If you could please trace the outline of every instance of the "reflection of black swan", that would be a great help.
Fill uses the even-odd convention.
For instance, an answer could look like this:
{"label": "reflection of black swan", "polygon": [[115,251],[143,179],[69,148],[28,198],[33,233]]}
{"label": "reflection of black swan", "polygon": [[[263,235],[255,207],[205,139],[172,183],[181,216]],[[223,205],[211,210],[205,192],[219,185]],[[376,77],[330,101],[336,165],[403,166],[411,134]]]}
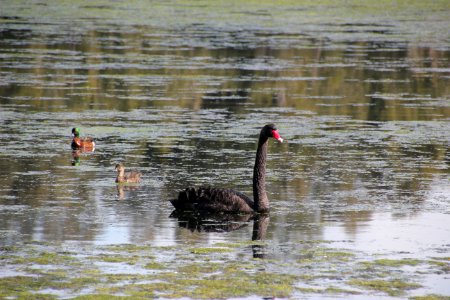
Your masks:
{"label": "reflection of black swan", "polygon": [[[268,214],[260,214],[255,216],[254,221],[253,228],[252,241],[261,241],[265,240],[266,234],[270,219]],[[266,252],[265,245],[256,243],[252,245],[253,257],[256,258],[265,258],[266,256]]]}
{"label": "reflection of black swan", "polygon": [[183,211],[229,212],[243,212],[247,213],[256,212],[260,213],[269,211],[269,201],[265,189],[265,179],[268,142],[270,136],[281,142],[283,141],[278,132],[274,124],[268,124],[263,127],[260,133],[253,174],[253,190],[254,200],[253,200],[241,193],[230,189],[210,188],[188,188],[180,192],[178,198],[171,201],[176,210]]}
{"label": "reflection of black swan", "polygon": [[198,213],[183,211],[179,211],[175,210],[170,216],[170,217],[178,219],[178,224],[180,227],[188,229],[193,232],[197,231],[200,232],[229,232],[234,231],[247,226],[249,221],[254,217],[249,214],[237,214],[215,213]]}
{"label": "reflection of black swan", "polygon": [[[207,213],[193,212],[183,212],[175,211],[169,216],[178,219],[178,224],[180,227],[188,229],[193,232],[197,231],[200,232],[229,232],[238,230],[249,225],[248,222],[253,221],[252,241],[256,242],[265,240],[266,233],[269,223],[269,214],[258,214],[254,215],[248,214]],[[265,258],[266,254],[265,243],[255,243],[251,245],[254,258]]]}

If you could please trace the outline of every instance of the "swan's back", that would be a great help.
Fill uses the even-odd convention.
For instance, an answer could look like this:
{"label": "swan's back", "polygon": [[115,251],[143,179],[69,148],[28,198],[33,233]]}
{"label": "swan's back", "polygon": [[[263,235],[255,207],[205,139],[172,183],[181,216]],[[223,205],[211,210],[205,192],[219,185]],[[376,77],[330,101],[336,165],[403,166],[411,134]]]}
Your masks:
{"label": "swan's back", "polygon": [[174,206],[176,210],[187,211],[223,212],[254,212],[253,205],[254,207],[253,200],[241,193],[230,189],[212,188],[207,188],[202,187],[198,188],[187,188],[179,193],[178,198],[171,200],[172,205]]}

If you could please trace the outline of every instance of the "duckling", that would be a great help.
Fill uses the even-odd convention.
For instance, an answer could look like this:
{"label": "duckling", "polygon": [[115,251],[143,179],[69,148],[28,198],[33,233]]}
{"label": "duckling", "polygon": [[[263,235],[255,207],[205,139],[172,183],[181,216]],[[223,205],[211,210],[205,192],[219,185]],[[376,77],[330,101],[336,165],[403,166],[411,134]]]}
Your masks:
{"label": "duckling", "polygon": [[134,171],[125,172],[125,168],[123,164],[122,163],[118,163],[115,167],[115,171],[118,173],[117,177],[115,181],[117,183],[139,183],[141,178],[140,178],[142,174],[140,172]]}
{"label": "duckling", "polygon": [[95,141],[90,137],[80,137],[80,129],[78,128],[73,128],[72,131],[72,137],[73,137],[71,145],[72,149],[76,150],[77,149],[81,149],[85,151],[94,151],[95,149]]}

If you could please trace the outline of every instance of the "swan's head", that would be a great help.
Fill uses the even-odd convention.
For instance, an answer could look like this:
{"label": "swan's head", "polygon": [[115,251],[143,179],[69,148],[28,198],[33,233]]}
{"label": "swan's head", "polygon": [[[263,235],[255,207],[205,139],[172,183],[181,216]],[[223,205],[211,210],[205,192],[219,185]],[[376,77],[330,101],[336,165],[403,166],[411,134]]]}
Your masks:
{"label": "swan's head", "polygon": [[278,132],[276,126],[273,124],[268,124],[263,127],[262,132],[269,137],[271,137],[275,139],[279,142],[282,143],[283,141],[283,139]]}

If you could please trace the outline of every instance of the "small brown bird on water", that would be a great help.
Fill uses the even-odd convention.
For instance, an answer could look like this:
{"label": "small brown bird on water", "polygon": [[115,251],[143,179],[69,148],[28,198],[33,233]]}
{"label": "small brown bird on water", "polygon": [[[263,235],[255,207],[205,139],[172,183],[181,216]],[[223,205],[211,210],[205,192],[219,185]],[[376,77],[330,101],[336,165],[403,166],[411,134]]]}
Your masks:
{"label": "small brown bird on water", "polygon": [[118,173],[117,177],[115,181],[117,183],[139,183],[141,179],[141,175],[142,175],[140,172],[134,171],[125,172],[125,168],[123,164],[122,163],[118,163],[115,167],[115,171]]}

